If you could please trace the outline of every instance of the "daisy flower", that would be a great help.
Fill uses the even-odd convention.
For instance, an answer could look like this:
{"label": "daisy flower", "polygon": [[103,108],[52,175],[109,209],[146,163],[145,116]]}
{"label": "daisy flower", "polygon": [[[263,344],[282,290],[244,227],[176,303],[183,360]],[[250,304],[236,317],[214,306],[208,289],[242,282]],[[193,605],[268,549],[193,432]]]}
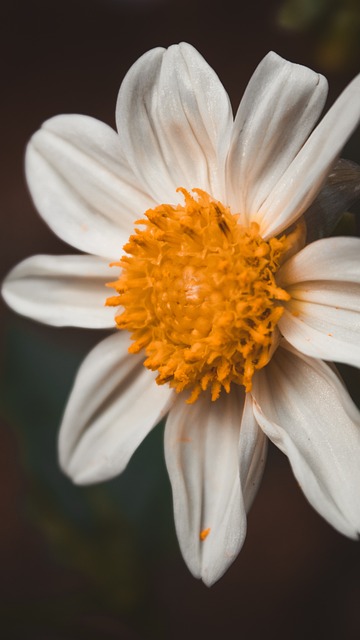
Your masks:
{"label": "daisy flower", "polygon": [[33,200],[43,219],[58,236],[85,255],[33,256],[12,269],[3,286],[4,299],[15,311],[51,325],[115,329],[87,356],[77,375],[60,430],[59,453],[61,468],[79,485],[106,480],[121,472],[144,437],[166,414],[165,457],[172,487],[176,529],[182,554],[192,574],[210,585],[220,578],[238,554],[246,535],[246,515],[257,492],[263,471],[268,438],[287,455],[295,475],[307,499],[324,518],[343,534],[356,539],[360,530],[360,416],[330,360],[360,366],[360,240],[350,237],[326,237],[349,205],[360,195],[359,168],[337,158],[360,119],[360,75],[348,86],[315,129],[327,95],[327,82],[321,75],[269,52],[253,74],[234,119],[227,93],[214,72],[195,49],[184,43],[147,52],[133,65],[121,85],[116,108],[117,133],[107,125],[83,115],[63,115],[49,119],[31,139],[26,154],[26,174]]}

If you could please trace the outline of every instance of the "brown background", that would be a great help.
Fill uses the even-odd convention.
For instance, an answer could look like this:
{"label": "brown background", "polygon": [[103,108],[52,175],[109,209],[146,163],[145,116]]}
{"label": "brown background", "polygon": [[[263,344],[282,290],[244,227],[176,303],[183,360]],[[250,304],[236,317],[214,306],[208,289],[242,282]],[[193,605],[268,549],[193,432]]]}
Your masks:
{"label": "brown background", "polygon": [[[272,447],[263,483],[250,515],[247,540],[237,561],[219,583],[209,590],[190,576],[177,548],[172,519],[170,494],[161,452],[161,431],[154,436],[120,479],[94,490],[73,488],[56,468],[56,435],[61,412],[77,366],[88,349],[97,342],[101,333],[44,327],[14,315],[1,303],[3,381],[0,447],[0,636],[39,640],[91,638],[167,639],[237,637],[244,639],[266,638],[360,638],[360,545],[339,535],[310,508],[294,481],[286,459]],[[59,113],[87,113],[114,126],[114,109],[118,88],[127,68],[147,49],[185,40],[195,45],[219,74],[236,108],[253,69],[270,48],[287,58],[324,71],[330,80],[329,105],[358,69],[357,59],[338,66],[317,53],[322,25],[300,33],[286,32],[276,20],[281,2],[212,0],[127,0],[14,0],[1,7],[1,147],[1,277],[19,260],[36,253],[66,253],[69,248],[52,235],[36,213],[28,195],[23,174],[23,154],[27,140],[46,118]],[[344,367],[343,372],[355,397],[359,386],[359,375]],[[360,161],[359,134],[346,148],[346,156]]]}

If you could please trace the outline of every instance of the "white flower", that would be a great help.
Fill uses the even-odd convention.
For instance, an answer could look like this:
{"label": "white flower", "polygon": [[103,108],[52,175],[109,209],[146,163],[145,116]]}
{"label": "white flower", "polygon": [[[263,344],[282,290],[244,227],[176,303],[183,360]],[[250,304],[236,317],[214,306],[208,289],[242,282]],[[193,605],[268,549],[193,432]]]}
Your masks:
{"label": "white flower", "polygon": [[[14,268],[3,285],[4,298],[13,309],[34,319],[53,324],[113,329],[115,310],[103,304],[112,292],[103,285],[115,279],[113,304],[122,303],[116,321],[130,331],[115,331],[92,351],[81,366],[61,425],[59,446],[61,467],[79,484],[104,480],[121,472],[144,437],[166,413],[165,454],[173,492],[176,527],[181,550],[191,572],[209,585],[220,578],[239,552],[246,534],[246,514],[258,489],[265,461],[267,436],[288,456],[292,469],[309,502],[338,530],[355,539],[360,531],[360,417],[329,359],[360,366],[360,240],[348,237],[315,239],[326,233],[359,190],[359,175],[342,161],[333,165],[360,118],[360,76],[354,79],[314,130],[327,95],[327,80],[307,68],[290,63],[270,52],[259,65],[248,86],[234,120],[227,94],[215,73],[192,46],[182,44],[145,53],[130,69],[120,89],[116,112],[118,132],[89,117],[68,114],[49,119],[33,137],[26,153],[27,179],[36,207],[55,234],[87,255],[31,257]],[[121,257],[121,269],[107,265]],[[144,216],[134,237],[134,222]]]}

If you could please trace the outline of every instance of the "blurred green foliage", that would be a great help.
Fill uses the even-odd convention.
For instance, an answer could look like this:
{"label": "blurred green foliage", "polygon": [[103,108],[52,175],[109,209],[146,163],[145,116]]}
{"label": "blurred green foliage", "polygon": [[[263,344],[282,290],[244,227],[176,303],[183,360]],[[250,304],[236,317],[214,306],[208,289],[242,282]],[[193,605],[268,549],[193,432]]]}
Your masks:
{"label": "blurred green foliage", "polygon": [[[71,344],[67,348],[57,342],[56,333],[14,317],[6,333],[5,367],[7,374],[1,388],[0,405],[9,423],[16,433],[21,466],[25,477],[26,493],[20,506],[22,519],[35,530],[41,541],[50,567],[71,582],[74,576],[80,586],[58,594],[50,592],[46,600],[43,595],[34,599],[30,607],[26,598],[19,598],[14,610],[6,601],[0,605],[2,628],[16,630],[20,637],[28,637],[31,630],[51,628],[66,632],[71,628],[76,638],[95,637],[82,618],[100,611],[102,615],[132,617],[138,621],[139,629],[147,625],[156,630],[158,621],[153,618],[151,584],[158,565],[164,565],[169,554],[178,553],[174,529],[170,491],[163,454],[163,424],[158,425],[139,448],[122,476],[96,486],[76,487],[63,474],[58,466],[56,441],[59,424],[76,371],[88,349]],[[65,608],[67,613],[65,619],[61,613]]]}
{"label": "blurred green foliage", "polygon": [[339,72],[358,66],[360,51],[360,0],[285,0],[279,11],[277,19],[278,24],[281,28],[309,34],[314,37],[313,47],[315,60],[325,70]]}

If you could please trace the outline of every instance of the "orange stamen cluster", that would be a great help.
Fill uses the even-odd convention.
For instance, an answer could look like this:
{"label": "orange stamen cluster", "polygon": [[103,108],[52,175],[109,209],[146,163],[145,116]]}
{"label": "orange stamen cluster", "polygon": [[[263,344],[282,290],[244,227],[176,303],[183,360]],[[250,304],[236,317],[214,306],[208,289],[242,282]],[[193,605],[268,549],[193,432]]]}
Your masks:
{"label": "orange stamen cluster", "polygon": [[126,253],[116,265],[122,269],[119,279],[109,285],[115,288],[117,294],[107,300],[107,304],[122,307],[116,318],[117,326],[130,332],[133,342],[129,352],[136,353],[144,348],[146,355],[145,366],[158,373],[157,384],[168,384],[179,392],[189,388],[192,392],[188,402],[194,402],[202,391],[210,387],[212,399],[216,401],[222,388],[229,392],[231,383],[243,385],[247,391],[251,390],[253,373],[266,365],[269,360],[276,326],[283,312],[281,301],[288,300],[290,295],[276,285],[275,275],[283,256],[289,248],[289,238],[285,236],[265,241],[259,234],[259,227],[255,222],[246,227],[239,225],[239,218],[203,191],[194,190],[196,197],[181,188],[185,201],[184,205],[162,205],[146,212],[146,218],[136,222],[143,228],[137,228],[124,248]]}

